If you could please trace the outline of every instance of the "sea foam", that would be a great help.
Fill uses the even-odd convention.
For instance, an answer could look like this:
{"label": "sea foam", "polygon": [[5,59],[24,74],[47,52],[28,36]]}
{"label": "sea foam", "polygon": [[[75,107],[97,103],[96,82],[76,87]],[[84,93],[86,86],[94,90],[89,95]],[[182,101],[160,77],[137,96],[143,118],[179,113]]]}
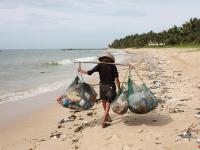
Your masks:
{"label": "sea foam", "polygon": [[64,59],[66,60],[54,61],[50,61],[46,64],[53,65],[61,65],[72,64],[73,63],[72,60],[68,59]]}
{"label": "sea foam", "polygon": [[50,61],[46,63],[49,65],[67,65],[71,64],[76,61],[77,62],[78,61],[82,62],[87,61],[85,62],[89,61],[93,61],[97,60],[97,57],[96,56],[92,56],[90,57],[82,57],[74,59],[68,59],[56,61]]}

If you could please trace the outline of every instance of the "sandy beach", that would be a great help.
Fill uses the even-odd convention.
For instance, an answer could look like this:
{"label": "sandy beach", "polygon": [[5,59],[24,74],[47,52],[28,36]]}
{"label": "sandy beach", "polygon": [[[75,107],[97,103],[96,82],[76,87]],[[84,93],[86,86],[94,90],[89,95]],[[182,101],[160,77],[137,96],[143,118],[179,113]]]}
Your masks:
{"label": "sandy beach", "polygon": [[[25,116],[18,118],[0,129],[0,150],[72,150],[76,149],[81,150],[166,150],[175,150],[180,149],[185,150],[200,149],[200,118],[194,115],[200,111],[200,50],[196,49],[179,49],[175,48],[155,49],[123,49],[132,56],[129,61],[135,68],[144,81],[155,95],[159,101],[158,107],[153,111],[147,114],[139,115],[128,112],[124,115],[117,115],[110,110],[112,121],[111,126],[104,129],[101,128],[101,122],[103,114],[101,103],[97,103],[92,109],[86,111],[78,112],[61,107],[55,100],[57,95],[58,97],[63,89],[50,93],[43,94],[42,96],[32,97],[39,100],[46,99],[50,102],[47,106],[39,107],[36,112],[30,112]],[[127,67],[118,67],[120,78],[122,82],[126,73]],[[141,83],[134,70],[132,70],[132,79],[139,84]],[[98,79],[93,75],[89,81],[92,85],[98,83]],[[63,118],[66,122],[59,123]],[[15,109],[14,105],[9,110]],[[95,88],[98,92],[98,87]]]}

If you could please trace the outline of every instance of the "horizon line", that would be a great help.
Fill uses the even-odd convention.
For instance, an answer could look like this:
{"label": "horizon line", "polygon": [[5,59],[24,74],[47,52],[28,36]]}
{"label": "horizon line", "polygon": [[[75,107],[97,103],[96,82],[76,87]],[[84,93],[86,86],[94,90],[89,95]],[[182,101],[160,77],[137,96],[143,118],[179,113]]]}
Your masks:
{"label": "horizon line", "polygon": [[0,48],[0,51],[7,50],[104,50],[109,48]]}

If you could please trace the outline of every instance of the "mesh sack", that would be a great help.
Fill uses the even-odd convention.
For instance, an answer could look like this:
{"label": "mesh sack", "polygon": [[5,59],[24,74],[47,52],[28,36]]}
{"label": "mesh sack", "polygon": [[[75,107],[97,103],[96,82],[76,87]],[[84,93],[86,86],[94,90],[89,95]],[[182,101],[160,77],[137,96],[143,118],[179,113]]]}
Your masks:
{"label": "mesh sack", "polygon": [[63,100],[65,98],[71,101],[71,104],[68,106],[67,107],[71,109],[78,110],[78,111],[85,110],[92,108],[94,104],[97,94],[96,92],[92,86],[84,82],[81,82],[81,81],[78,76],[77,76],[74,80],[69,86],[65,92],[62,96]]}
{"label": "mesh sack", "polygon": [[130,79],[129,78],[128,85],[128,100],[129,110],[134,113],[139,114],[144,114],[149,112],[156,108],[157,104],[158,106],[158,102],[157,100],[150,90],[149,90],[145,84],[140,85],[142,86],[138,86]]}
{"label": "mesh sack", "polygon": [[125,114],[128,110],[128,90],[127,90],[123,87],[121,87],[114,101],[111,105],[111,107],[114,113],[121,115]]}
{"label": "mesh sack", "polygon": [[95,102],[96,96],[97,98],[97,94],[96,92],[92,86],[84,82],[82,82],[80,86],[80,94],[83,101],[84,99],[85,103],[82,101],[79,102],[79,105],[85,110],[90,108],[93,107],[93,106]]}

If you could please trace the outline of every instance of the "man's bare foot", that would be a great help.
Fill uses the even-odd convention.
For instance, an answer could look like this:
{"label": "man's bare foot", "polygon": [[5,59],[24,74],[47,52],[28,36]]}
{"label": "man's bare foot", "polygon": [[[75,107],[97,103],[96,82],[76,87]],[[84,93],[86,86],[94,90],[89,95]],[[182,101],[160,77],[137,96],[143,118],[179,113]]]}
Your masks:
{"label": "man's bare foot", "polygon": [[111,125],[112,124],[107,123],[103,123],[102,126],[102,128],[105,128]]}
{"label": "man's bare foot", "polygon": [[108,122],[112,122],[111,118],[109,117],[111,116],[107,116],[106,121]]}

